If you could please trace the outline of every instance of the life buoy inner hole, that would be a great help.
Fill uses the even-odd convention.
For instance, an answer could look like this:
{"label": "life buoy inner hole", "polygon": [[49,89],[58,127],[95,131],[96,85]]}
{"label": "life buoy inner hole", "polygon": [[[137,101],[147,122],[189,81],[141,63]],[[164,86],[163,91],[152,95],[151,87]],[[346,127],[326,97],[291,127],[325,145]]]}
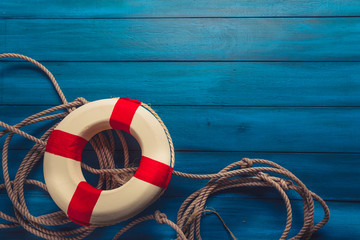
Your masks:
{"label": "life buoy inner hole", "polygon": [[[86,145],[82,153],[81,162],[94,169],[113,169],[132,168],[138,167],[141,159],[141,149],[139,144],[135,138],[129,133],[119,130],[110,129],[101,132],[92,137],[90,141]],[[134,172],[128,172],[116,174],[110,173],[106,170],[101,173],[95,173],[90,169],[83,165],[82,170],[84,177],[89,184],[96,188],[104,190],[114,189],[123,185],[133,176]],[[123,148],[122,140],[125,140],[128,150]],[[128,152],[128,158],[126,153],[126,152]]]}

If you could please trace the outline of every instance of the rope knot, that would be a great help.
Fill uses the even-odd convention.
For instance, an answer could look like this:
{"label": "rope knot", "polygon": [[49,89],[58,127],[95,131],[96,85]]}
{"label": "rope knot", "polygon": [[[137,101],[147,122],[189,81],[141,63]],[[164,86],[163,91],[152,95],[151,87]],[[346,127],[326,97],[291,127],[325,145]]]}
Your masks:
{"label": "rope knot", "polygon": [[269,177],[270,179],[271,177],[268,173],[260,172],[258,174],[260,178],[266,181],[268,181]]}
{"label": "rope knot", "polygon": [[162,213],[158,210],[156,210],[154,214],[154,217],[156,221],[160,224],[165,224],[167,219],[167,218],[166,214]]}
{"label": "rope knot", "polygon": [[85,99],[86,98],[80,97],[77,98],[73,101],[76,102],[74,101],[79,102],[84,105],[85,104],[89,102]]}
{"label": "rope knot", "polygon": [[279,184],[283,189],[287,191],[287,190],[291,189],[290,188],[293,184],[294,183],[290,180],[280,179],[278,183],[279,183]]}
{"label": "rope knot", "polygon": [[240,161],[243,163],[239,166],[242,168],[248,168],[252,167],[253,163],[252,159],[246,158],[244,158]]}
{"label": "rope knot", "polygon": [[279,182],[278,182],[281,187],[286,191],[289,190],[289,187],[286,181],[287,180],[282,179],[281,178]]}

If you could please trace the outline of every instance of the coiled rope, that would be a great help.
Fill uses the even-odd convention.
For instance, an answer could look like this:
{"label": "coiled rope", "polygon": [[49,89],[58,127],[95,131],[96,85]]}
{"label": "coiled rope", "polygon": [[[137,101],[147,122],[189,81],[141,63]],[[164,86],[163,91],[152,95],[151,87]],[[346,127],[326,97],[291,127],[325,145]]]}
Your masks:
{"label": "coiled rope", "polygon": [[[0,218],[9,222],[5,224],[0,224],[0,228],[22,227],[26,230],[44,239],[63,240],[72,240],[81,239],[92,233],[96,227],[80,227],[69,230],[57,230],[53,227],[71,222],[62,210],[39,216],[35,216],[30,213],[25,202],[24,189],[25,184],[34,185],[47,192],[46,185],[39,181],[28,178],[30,172],[43,157],[47,140],[51,132],[63,118],[76,108],[88,102],[83,98],[77,98],[72,102],[68,102],[51,72],[40,63],[26,56],[18,54],[5,53],[0,54],[0,58],[12,57],[22,59],[32,63],[38,67],[49,77],[63,104],[45,110],[28,117],[16,125],[10,125],[0,121],[0,126],[6,129],[0,132],[0,138],[7,135],[2,150],[2,167],[4,179],[4,183],[0,185],[0,189],[6,189],[13,206],[15,216],[10,216],[0,211]],[[273,187],[279,192],[286,206],[287,217],[284,229],[280,239],[287,239],[293,222],[291,203],[286,192],[290,190],[296,191],[302,198],[304,211],[303,225],[296,235],[290,238],[294,240],[301,239],[310,239],[313,233],[322,227],[328,222],[330,215],[329,209],[323,199],[311,191],[292,173],[278,164],[268,160],[243,158],[242,160],[234,162],[215,174],[192,174],[174,171],[175,175],[188,178],[199,179],[209,179],[208,183],[202,188],[191,194],[182,204],[178,211],[176,223],[168,219],[165,214],[157,211],[153,214],[135,219],[117,233],[113,239],[117,239],[131,228],[140,223],[149,220],[154,220],[160,224],[167,224],[177,232],[177,239],[188,240],[196,239],[201,240],[200,221],[205,213],[213,213],[217,215],[232,238],[236,239],[217,212],[206,209],[206,202],[211,196],[220,191],[246,187]],[[112,189],[120,186],[126,182],[137,169],[130,166],[129,153],[125,138],[120,131],[106,131],[106,133],[99,133],[89,141],[98,156],[100,169],[95,169],[83,163],[82,168],[94,174],[99,174],[98,188]],[[35,143],[22,161],[13,180],[9,176],[8,160],[9,144],[15,134],[21,135]],[[51,126],[39,139],[21,130],[22,127],[38,123],[43,121],[55,119],[59,121]],[[114,158],[115,146],[114,132],[119,138],[124,150],[124,169],[116,169]],[[315,225],[314,219],[314,201],[319,202],[324,211],[324,218]],[[174,150],[170,134],[158,115],[147,104],[142,105],[152,112],[162,125],[167,135],[171,148],[172,159],[174,159]]]}

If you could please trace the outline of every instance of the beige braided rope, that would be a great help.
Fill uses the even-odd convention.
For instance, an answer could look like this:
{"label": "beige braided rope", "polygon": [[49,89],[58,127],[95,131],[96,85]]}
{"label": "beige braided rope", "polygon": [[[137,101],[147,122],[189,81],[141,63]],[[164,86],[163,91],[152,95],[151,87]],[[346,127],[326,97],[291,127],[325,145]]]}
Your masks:
{"label": "beige braided rope", "polygon": [[[303,198],[304,212],[303,226],[296,235],[290,238],[295,240],[310,239],[313,233],[322,227],[328,222],[330,215],[329,209],[323,199],[309,190],[296,176],[286,169],[275,163],[264,159],[251,159],[245,158],[229,165],[217,173],[213,174],[192,174],[173,171],[176,176],[197,179],[209,179],[208,183],[202,188],[191,194],[181,205],[178,212],[176,224],[167,218],[165,214],[157,211],[153,214],[135,219],[117,233],[113,239],[117,239],[134,226],[148,220],[154,220],[160,224],[167,224],[177,232],[177,239],[201,240],[200,221],[204,214],[213,213],[217,215],[232,238],[236,239],[234,234],[230,230],[217,212],[206,209],[206,202],[213,194],[226,190],[247,187],[273,187],[279,192],[285,204],[287,215],[285,226],[280,239],[288,239],[293,220],[291,203],[285,191],[294,190]],[[28,184],[36,186],[47,192],[46,185],[39,181],[27,178],[30,172],[38,162],[42,160],[48,136],[58,123],[51,126],[39,139],[21,130],[22,127],[38,123],[47,120],[55,119],[59,121],[69,114],[72,110],[87,103],[86,99],[78,98],[69,104],[52,74],[42,65],[33,59],[17,54],[0,54],[0,58],[13,57],[23,59],[34,64],[46,73],[53,84],[61,99],[63,104],[50,108],[35,114],[12,126],[0,121],[0,126],[6,129],[0,132],[0,138],[7,134],[2,151],[2,164],[4,179],[4,183],[0,185],[0,189],[5,189],[13,205],[15,216],[10,216],[0,211],[0,217],[10,223],[0,224],[0,228],[11,228],[21,226],[26,230],[41,238],[58,240],[69,239],[81,239],[92,233],[95,227],[80,227],[69,230],[54,229],[45,226],[59,226],[70,222],[63,211],[59,211],[39,216],[33,216],[29,211],[25,202],[24,185]],[[100,169],[95,169],[83,163],[81,168],[94,174],[100,174],[97,188],[110,189],[121,186],[133,175],[137,168],[130,166],[128,146],[123,135],[120,131],[109,131],[98,134],[90,140],[99,160]],[[22,161],[13,180],[9,178],[8,159],[9,145],[14,134],[19,134],[35,143]],[[124,169],[116,169],[114,156],[115,147],[115,137],[119,138],[124,150]],[[147,109],[158,119],[165,131],[170,145],[171,165],[174,165],[174,149],[171,137],[165,125],[155,111],[148,104],[141,104]],[[314,201],[319,202],[324,211],[324,218],[318,223],[314,225]],[[271,172],[277,176],[270,176]]]}

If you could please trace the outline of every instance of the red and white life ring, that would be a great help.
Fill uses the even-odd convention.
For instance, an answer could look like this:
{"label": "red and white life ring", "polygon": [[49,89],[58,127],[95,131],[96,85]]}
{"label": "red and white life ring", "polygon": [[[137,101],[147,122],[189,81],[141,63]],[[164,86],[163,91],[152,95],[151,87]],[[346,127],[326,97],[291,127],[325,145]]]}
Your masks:
{"label": "red and white life ring", "polygon": [[[169,141],[163,128],[154,115],[141,105],[139,101],[123,98],[117,99],[113,98],[96,101],[83,105],[64,118],[52,132],[47,143],[44,159],[44,176],[47,188],[53,200],[68,216],[72,221],[85,226],[94,225],[108,225],[125,220],[139,213],[159,197],[167,187],[171,177],[174,163],[171,157]],[[81,157],[84,146],[94,135],[106,129],[120,129],[129,133],[136,138],[141,148],[142,155],[139,167],[133,177],[121,187],[110,190],[99,190],[87,183],[81,171]]]}

